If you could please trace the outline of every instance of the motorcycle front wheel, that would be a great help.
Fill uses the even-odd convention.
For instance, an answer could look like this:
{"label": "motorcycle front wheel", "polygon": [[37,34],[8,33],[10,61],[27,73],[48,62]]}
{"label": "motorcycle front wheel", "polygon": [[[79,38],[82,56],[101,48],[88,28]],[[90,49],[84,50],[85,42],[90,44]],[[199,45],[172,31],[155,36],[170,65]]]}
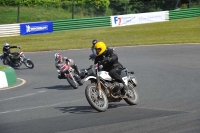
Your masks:
{"label": "motorcycle front wheel", "polygon": [[[108,100],[106,95],[103,90],[99,90],[96,88],[96,84],[90,84],[86,87],[85,91],[85,95],[87,100],[92,107],[96,110],[100,112],[103,112],[107,110],[108,106]],[[101,96],[99,96],[99,92],[101,91]]]}
{"label": "motorcycle front wheel", "polygon": [[124,98],[125,101],[130,105],[137,105],[139,101],[139,96],[137,91],[135,87],[129,82],[128,85],[128,92],[127,97],[129,98]]}
{"label": "motorcycle front wheel", "polygon": [[75,89],[79,88],[78,87],[78,86],[77,82],[72,79],[71,77],[67,76],[66,77],[66,78],[69,84]]}
{"label": "motorcycle front wheel", "polygon": [[32,61],[30,60],[26,60],[28,61],[24,62],[25,66],[29,68],[30,69],[34,68],[34,65]]}

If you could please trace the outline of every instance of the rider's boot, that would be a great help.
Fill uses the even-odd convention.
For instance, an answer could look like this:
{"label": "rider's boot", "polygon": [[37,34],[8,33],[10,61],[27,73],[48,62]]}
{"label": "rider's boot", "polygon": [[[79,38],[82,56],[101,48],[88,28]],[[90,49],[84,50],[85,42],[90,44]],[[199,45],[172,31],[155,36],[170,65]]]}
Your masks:
{"label": "rider's boot", "polygon": [[80,77],[80,71],[78,69],[77,65],[75,63],[74,68],[75,70]]}
{"label": "rider's boot", "polygon": [[126,95],[128,92],[128,86],[126,84],[122,84],[124,85],[122,89],[121,88],[122,95]]}

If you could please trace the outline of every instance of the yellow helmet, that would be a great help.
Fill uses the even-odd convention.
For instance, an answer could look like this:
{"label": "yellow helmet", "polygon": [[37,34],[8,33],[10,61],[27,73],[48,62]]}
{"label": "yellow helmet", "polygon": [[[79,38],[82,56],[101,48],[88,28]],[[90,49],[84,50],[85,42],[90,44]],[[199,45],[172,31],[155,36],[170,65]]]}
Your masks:
{"label": "yellow helmet", "polygon": [[106,46],[104,42],[97,42],[94,47],[96,51],[97,56],[100,56],[104,51],[105,53],[106,47]]}

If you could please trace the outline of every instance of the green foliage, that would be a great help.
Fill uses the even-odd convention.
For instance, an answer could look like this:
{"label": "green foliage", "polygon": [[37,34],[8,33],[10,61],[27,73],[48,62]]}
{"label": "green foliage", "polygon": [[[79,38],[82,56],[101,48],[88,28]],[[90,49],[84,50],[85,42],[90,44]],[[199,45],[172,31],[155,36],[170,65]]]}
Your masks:
{"label": "green foliage", "polygon": [[52,7],[59,7],[61,3],[60,0],[22,0],[24,1],[20,0],[0,0],[0,4],[2,4],[4,6],[12,6],[23,5],[31,7],[37,6]]}
{"label": "green foliage", "polygon": [[184,9],[188,8],[188,4],[182,4],[180,8],[183,9]]}
{"label": "green foliage", "polygon": [[199,8],[200,6],[200,0],[195,0],[197,1],[192,1],[190,6],[192,7],[190,8]]}
{"label": "green foliage", "polygon": [[110,4],[110,1],[108,0],[84,0],[85,3],[83,4],[89,4],[87,5],[93,6],[97,13],[98,12],[106,12],[106,11],[108,8]]}

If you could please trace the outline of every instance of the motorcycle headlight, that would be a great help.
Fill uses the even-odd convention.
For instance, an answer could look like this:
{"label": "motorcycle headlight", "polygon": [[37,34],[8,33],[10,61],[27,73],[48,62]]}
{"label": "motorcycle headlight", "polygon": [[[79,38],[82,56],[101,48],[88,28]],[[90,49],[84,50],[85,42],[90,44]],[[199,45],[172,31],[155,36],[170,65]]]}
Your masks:
{"label": "motorcycle headlight", "polygon": [[135,83],[136,87],[138,83],[136,78],[132,78],[132,81]]}

